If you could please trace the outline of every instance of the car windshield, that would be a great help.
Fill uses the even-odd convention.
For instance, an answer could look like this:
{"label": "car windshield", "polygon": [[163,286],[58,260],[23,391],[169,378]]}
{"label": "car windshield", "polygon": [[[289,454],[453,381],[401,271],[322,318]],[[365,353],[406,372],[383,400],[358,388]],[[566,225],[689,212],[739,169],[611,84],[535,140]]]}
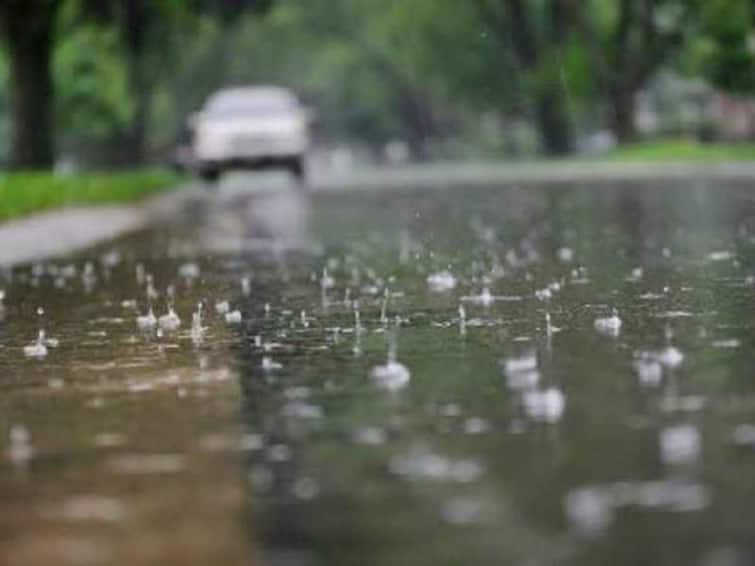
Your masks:
{"label": "car windshield", "polygon": [[211,115],[221,115],[225,116],[232,115],[265,115],[289,113],[295,109],[296,103],[292,96],[284,94],[260,94],[244,92],[234,92],[230,93],[221,93],[216,95],[209,100],[206,107],[206,112]]}

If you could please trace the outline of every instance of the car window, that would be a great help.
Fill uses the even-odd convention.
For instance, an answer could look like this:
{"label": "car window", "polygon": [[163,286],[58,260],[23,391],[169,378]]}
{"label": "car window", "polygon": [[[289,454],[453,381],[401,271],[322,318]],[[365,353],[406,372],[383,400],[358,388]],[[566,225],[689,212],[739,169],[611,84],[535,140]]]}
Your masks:
{"label": "car window", "polygon": [[265,115],[288,113],[292,112],[297,106],[295,99],[287,95],[261,95],[253,93],[220,93],[209,99],[205,110],[209,115],[238,115],[242,114]]}

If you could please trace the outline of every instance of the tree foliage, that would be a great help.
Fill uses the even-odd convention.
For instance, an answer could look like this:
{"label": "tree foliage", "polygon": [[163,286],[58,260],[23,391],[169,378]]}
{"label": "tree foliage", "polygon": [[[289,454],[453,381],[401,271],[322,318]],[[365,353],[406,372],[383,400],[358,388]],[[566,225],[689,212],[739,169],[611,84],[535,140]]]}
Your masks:
{"label": "tree foliage", "polygon": [[697,53],[702,72],[718,87],[724,90],[737,93],[751,93],[755,90],[755,4],[752,0],[706,0],[701,7],[701,35],[697,45]]}
{"label": "tree foliage", "polygon": [[[27,98],[41,108],[53,98],[60,148],[80,155],[111,146],[124,162],[134,162],[170,146],[181,121],[212,91],[230,83],[277,83],[291,86],[319,109],[321,134],[332,140],[358,140],[377,150],[393,138],[407,141],[418,159],[445,154],[450,139],[465,140],[466,147],[490,147],[500,152],[514,147],[507,141],[522,129],[537,131],[542,152],[559,155],[574,150],[576,137],[587,131],[609,126],[621,142],[636,139],[636,99],[661,69],[676,68],[688,75],[705,76],[718,89],[745,94],[755,90],[754,12],[752,0],[381,0],[6,0],[0,3],[0,22],[8,80],[7,94],[0,91],[0,111],[11,111],[13,160],[35,166],[51,163],[53,110],[33,117]],[[48,71],[29,79],[24,69],[45,67],[45,51],[38,46],[49,48]],[[21,128],[31,119],[35,128]]]}

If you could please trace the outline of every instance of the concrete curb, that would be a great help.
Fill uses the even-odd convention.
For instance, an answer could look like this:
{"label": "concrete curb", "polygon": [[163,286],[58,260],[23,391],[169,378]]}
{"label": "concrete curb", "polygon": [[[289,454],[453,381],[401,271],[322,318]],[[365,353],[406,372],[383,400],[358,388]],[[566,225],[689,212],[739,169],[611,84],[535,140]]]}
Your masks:
{"label": "concrete curb", "polygon": [[[570,162],[546,163],[446,163],[366,170],[313,180],[312,187],[315,193],[384,189],[431,188],[445,188],[453,186],[485,186],[521,183],[574,183],[587,184],[611,182],[688,181],[692,182],[721,181],[755,181],[755,162],[725,162],[708,164],[673,162],[644,163]],[[208,193],[200,183],[190,183],[174,190],[154,196],[137,205],[125,206],[75,207],[46,212],[0,225],[0,268],[65,255],[144,228],[151,224],[170,219],[186,202],[207,198]],[[248,194],[249,186],[245,181],[235,191],[225,187],[225,195]],[[264,187],[265,183],[258,178],[254,183],[255,187]]]}
{"label": "concrete curb", "polygon": [[500,184],[531,183],[574,183],[587,184],[611,182],[656,181],[730,181],[755,180],[755,162],[688,163],[680,162],[558,162],[548,163],[445,163],[425,165],[414,165],[385,169],[369,169],[351,174],[338,175],[327,179],[315,180],[312,187],[319,192],[384,188],[393,189],[410,188],[445,188],[451,186],[488,186]]}
{"label": "concrete curb", "polygon": [[141,229],[181,207],[184,202],[201,197],[201,188],[195,185],[188,185],[149,198],[136,205],[84,207],[69,207],[37,214],[0,225],[0,267],[7,268],[19,264],[37,261],[72,253]]}

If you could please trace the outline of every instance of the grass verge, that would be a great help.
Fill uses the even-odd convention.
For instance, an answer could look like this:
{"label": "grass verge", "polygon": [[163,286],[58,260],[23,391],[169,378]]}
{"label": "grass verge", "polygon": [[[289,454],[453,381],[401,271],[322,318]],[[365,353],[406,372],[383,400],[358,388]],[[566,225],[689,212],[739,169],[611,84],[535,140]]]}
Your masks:
{"label": "grass verge", "polygon": [[39,211],[69,205],[90,205],[133,202],[157,191],[176,186],[183,178],[172,172],[161,170],[138,171],[105,173],[88,173],[65,175],[43,172],[20,172],[0,175],[0,220],[6,220]]}
{"label": "grass verge", "polygon": [[610,161],[660,161],[705,162],[741,161],[755,160],[755,144],[743,143],[739,144],[725,143],[704,143],[682,140],[641,143],[620,147],[607,154],[604,158]]}

